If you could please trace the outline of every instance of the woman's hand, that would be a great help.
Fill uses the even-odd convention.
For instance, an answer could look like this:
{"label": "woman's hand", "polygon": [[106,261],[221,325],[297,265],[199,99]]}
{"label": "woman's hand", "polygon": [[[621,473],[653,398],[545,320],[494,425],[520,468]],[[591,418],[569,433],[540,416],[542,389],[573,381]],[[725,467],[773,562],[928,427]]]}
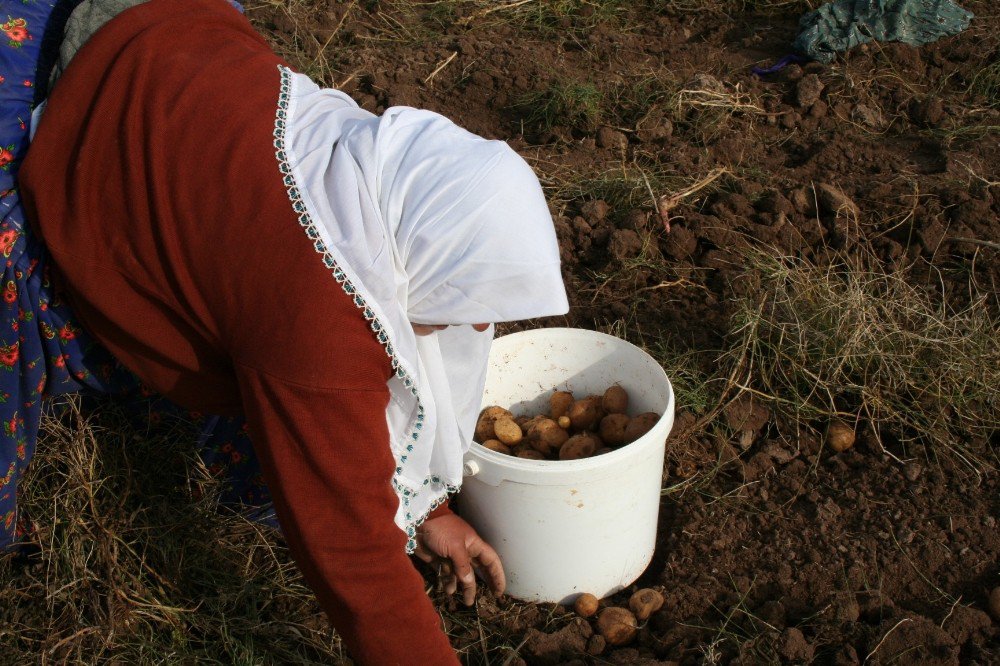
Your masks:
{"label": "woman's hand", "polygon": [[476,587],[474,568],[488,581],[493,592],[498,595],[503,593],[505,586],[505,577],[501,561],[495,550],[483,540],[468,523],[456,515],[444,515],[427,521],[418,529],[415,555],[425,562],[430,563],[437,561],[442,564],[443,578],[445,592],[450,595],[457,591],[459,582],[461,582],[463,601],[467,607],[475,603]]}

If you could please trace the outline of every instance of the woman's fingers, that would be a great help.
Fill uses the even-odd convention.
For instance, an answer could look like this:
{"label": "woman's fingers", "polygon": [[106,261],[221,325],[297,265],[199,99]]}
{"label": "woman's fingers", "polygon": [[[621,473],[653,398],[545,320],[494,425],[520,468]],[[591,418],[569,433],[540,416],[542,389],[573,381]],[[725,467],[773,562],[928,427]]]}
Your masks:
{"label": "woman's fingers", "polygon": [[437,562],[439,580],[446,595],[455,594],[461,586],[463,601],[468,607],[474,605],[477,590],[476,571],[487,581],[494,594],[501,595],[507,585],[501,560],[495,550],[480,538],[467,523],[456,516],[446,516],[425,523],[425,532],[414,554],[427,563]]}
{"label": "woman's fingers", "polygon": [[486,573],[492,590],[497,595],[502,594],[506,586],[505,573],[500,558],[494,549],[480,538],[476,538],[469,548],[469,553]]}
{"label": "woman's fingers", "polygon": [[457,580],[454,574],[450,561],[446,560],[440,560],[438,566],[438,578],[444,592],[448,595],[454,594],[457,590]]}
{"label": "woman's fingers", "polygon": [[426,563],[430,563],[434,561],[435,555],[425,548],[422,543],[418,541],[417,545],[413,552],[413,554],[421,560]]}
{"label": "woman's fingers", "polygon": [[471,554],[467,546],[464,548],[457,548],[455,552],[451,555],[451,559],[455,572],[457,578],[462,588],[463,601],[467,607],[474,604],[475,600],[476,588],[475,576],[472,567]]}

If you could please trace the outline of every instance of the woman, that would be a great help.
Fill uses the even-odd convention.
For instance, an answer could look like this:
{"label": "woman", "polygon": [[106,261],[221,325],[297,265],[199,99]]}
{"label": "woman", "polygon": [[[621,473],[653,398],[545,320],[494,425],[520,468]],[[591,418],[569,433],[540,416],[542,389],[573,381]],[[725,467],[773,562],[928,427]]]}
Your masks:
{"label": "woman", "polygon": [[461,483],[462,464],[481,396],[493,323],[564,313],[567,309],[553,227],[536,176],[507,145],[471,135],[435,113],[400,107],[373,117],[340,92],[322,89],[284,66],[247,22],[223,0],[151,0],[120,13],[86,39],[78,53],[66,53],[19,176],[27,210],[49,251],[74,312],[87,331],[145,383],[190,410],[244,415],[291,552],[355,659],[364,664],[441,664],[457,662],[407,552],[451,561],[468,604],[475,598],[474,562],[498,594],[503,588],[503,569],[494,551],[444,504]]}

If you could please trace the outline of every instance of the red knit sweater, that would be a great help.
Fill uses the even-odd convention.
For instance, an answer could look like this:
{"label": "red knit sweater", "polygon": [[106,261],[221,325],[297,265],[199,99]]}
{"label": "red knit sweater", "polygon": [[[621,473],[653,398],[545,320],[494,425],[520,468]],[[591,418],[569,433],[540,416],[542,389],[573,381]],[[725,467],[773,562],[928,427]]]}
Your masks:
{"label": "red knit sweater", "polygon": [[358,310],[321,262],[291,209],[272,146],[281,62],[247,21],[222,0],[155,0],[124,12],[98,32],[78,53],[54,90],[20,175],[27,208],[50,250],[75,312],[90,332],[149,385],[185,407],[209,413],[244,413],[292,554],[355,659],[366,664],[457,664],[422,581],[404,551],[406,538],[392,521],[399,502],[389,483],[395,466],[389,447],[385,413],[390,360]]}

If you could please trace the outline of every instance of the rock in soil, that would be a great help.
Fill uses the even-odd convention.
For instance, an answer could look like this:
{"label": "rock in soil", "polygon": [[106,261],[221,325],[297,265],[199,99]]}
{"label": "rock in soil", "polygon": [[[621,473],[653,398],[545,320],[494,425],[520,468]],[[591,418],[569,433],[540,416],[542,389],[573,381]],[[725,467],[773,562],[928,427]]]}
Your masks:
{"label": "rock in soil", "polygon": [[831,215],[849,214],[856,217],[859,214],[860,210],[856,203],[839,188],[826,183],[817,183],[815,186],[817,199],[821,210]]}

